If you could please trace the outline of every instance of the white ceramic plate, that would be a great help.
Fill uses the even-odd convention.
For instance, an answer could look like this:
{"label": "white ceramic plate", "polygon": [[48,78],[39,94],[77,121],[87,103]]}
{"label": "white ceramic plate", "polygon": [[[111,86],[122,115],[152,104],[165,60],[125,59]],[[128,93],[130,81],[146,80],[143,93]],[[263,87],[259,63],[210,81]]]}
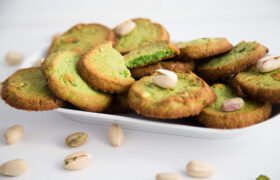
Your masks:
{"label": "white ceramic plate", "polygon": [[[115,123],[122,125],[124,128],[150,132],[176,135],[194,137],[198,138],[213,139],[223,139],[235,137],[239,136],[247,132],[255,131],[256,130],[261,131],[260,128],[266,128],[267,125],[273,123],[276,119],[280,119],[280,117],[278,114],[280,110],[280,107],[274,107],[274,115],[268,120],[252,126],[244,128],[228,130],[215,129],[196,126],[192,121],[192,120],[185,119],[187,126],[183,121],[185,120],[180,120],[181,122],[177,124],[172,123],[172,121],[166,122],[162,122],[151,120],[135,114],[134,113],[122,115],[113,115],[101,113],[86,112],[81,110],[70,109],[62,108],[55,110],[60,113],[64,116],[70,119],[81,122],[94,124],[101,125],[109,125]],[[34,66],[40,58],[45,57],[46,52],[46,48],[39,51],[23,61],[22,68]],[[187,121],[191,121],[189,124]]]}

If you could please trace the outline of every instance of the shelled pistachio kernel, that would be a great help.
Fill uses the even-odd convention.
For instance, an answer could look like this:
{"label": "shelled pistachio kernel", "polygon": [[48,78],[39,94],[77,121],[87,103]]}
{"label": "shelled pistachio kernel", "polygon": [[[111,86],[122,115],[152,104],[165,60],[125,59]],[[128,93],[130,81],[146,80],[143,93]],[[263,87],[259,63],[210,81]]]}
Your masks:
{"label": "shelled pistachio kernel", "polygon": [[65,139],[65,143],[70,147],[78,147],[82,145],[86,142],[88,138],[88,134],[84,132],[76,132],[71,134]]}
{"label": "shelled pistachio kernel", "polygon": [[265,175],[261,175],[259,176],[258,176],[256,180],[269,180],[271,179],[267,176]]}

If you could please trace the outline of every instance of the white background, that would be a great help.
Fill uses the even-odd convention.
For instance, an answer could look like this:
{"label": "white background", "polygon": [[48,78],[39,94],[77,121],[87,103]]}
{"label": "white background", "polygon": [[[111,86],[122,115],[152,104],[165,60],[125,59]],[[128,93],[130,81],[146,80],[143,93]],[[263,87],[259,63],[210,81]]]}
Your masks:
{"label": "white background", "polygon": [[[125,140],[122,146],[118,148],[113,148],[108,144],[106,136],[107,132],[107,127],[83,124],[66,119],[55,112],[34,113],[21,111],[10,108],[4,102],[0,100],[0,134],[4,133],[5,129],[14,124],[21,124],[25,126],[26,133],[22,141],[17,144],[9,146],[5,145],[3,139],[0,140],[0,164],[8,160],[16,158],[24,158],[29,164],[30,168],[27,173],[17,179],[27,180],[68,179],[129,180],[152,180],[157,172],[178,172],[186,179],[192,179],[185,174],[185,166],[188,161],[194,159],[199,159],[211,162],[217,169],[216,175],[210,179],[223,180],[253,180],[260,174],[266,174],[274,180],[279,180],[280,153],[280,122],[275,121],[269,125],[235,139],[219,140],[206,140],[125,130]],[[210,1],[195,0],[191,1],[175,0],[144,0],[140,1],[118,0],[89,1],[75,0],[0,0],[0,81],[4,80],[8,75],[18,68],[6,65],[3,57],[8,50],[17,50],[23,52],[26,57],[48,45],[54,33],[62,32],[74,24],[82,22],[98,22],[113,27],[121,21],[135,17],[148,17],[166,26],[174,40],[189,40],[194,38],[210,36],[226,36],[234,43],[242,40],[257,40],[268,46],[272,54],[280,53],[279,37],[280,27],[280,1],[274,0],[244,0],[224,1],[220,0]],[[80,171],[72,172],[63,170],[63,160],[66,155],[79,150],[84,150],[93,154],[93,164],[88,168]],[[69,134],[76,131],[86,131],[89,135],[89,142],[80,148],[70,149],[64,145],[64,138]],[[0,179],[10,179],[1,175]]]}

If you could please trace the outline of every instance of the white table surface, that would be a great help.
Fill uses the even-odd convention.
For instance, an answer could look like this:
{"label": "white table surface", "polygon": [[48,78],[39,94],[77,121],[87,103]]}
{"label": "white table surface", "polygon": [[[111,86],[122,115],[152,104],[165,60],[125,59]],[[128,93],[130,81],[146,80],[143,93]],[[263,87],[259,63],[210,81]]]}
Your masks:
{"label": "white table surface", "polygon": [[[196,159],[208,161],[218,169],[213,179],[218,180],[253,180],[260,174],[266,174],[274,180],[280,180],[279,168],[280,164],[280,122],[275,122],[256,132],[252,132],[237,138],[222,140],[208,140],[142,132],[130,130],[125,130],[125,140],[122,146],[118,148],[112,148],[107,141],[107,127],[79,123],[67,119],[55,112],[26,112],[13,109],[0,100],[0,134],[4,133],[5,129],[15,124],[20,124],[24,125],[26,132],[23,140],[16,144],[9,146],[5,144],[3,139],[0,140],[0,164],[8,160],[19,158],[25,159],[29,164],[30,168],[28,172],[22,176],[14,179],[30,180],[69,179],[127,180],[153,180],[157,172],[178,172],[186,179],[192,179],[185,174],[185,165],[189,160]],[[78,22],[100,22],[112,27],[123,20],[134,17],[148,17],[165,25],[170,32],[172,39],[177,40],[187,40],[199,37],[214,36],[226,36],[234,43],[243,40],[257,40],[268,46],[273,54],[280,53],[279,37],[280,27],[280,0],[244,0],[224,1],[220,0],[210,1],[150,0],[134,1],[124,0],[112,1],[84,1],[66,0],[62,1],[50,0],[46,1],[30,0],[0,0],[0,82],[20,66],[11,67],[5,64],[4,55],[9,50],[15,50],[23,52],[26,57],[49,44],[51,37],[54,33],[61,32]],[[80,150],[84,150],[92,153],[93,157],[92,165],[86,169],[79,171],[71,172],[63,170],[63,159],[67,154]],[[67,135],[76,131],[86,131],[89,135],[89,141],[84,146],[73,149],[67,148],[64,144],[64,140]],[[0,179],[10,179],[1,175]]]}

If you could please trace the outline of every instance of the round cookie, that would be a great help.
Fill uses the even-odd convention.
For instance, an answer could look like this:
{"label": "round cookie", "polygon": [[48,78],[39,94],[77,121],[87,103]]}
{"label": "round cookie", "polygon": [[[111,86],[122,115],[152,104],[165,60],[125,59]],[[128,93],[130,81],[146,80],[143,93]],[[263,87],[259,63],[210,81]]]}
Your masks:
{"label": "round cookie", "polygon": [[165,69],[176,72],[177,73],[181,73],[194,70],[195,64],[193,61],[186,62],[174,61],[162,61],[155,64],[150,65],[133,69],[131,71],[132,77],[136,78],[134,79],[139,79],[145,76],[149,76],[153,74],[158,69]]}
{"label": "round cookie", "polygon": [[206,58],[222,54],[231,50],[233,46],[232,45],[226,38],[199,38],[201,39],[197,39],[190,41],[177,43],[176,45],[180,50],[180,55],[185,57],[185,59],[194,60]]}
{"label": "round cookie", "polygon": [[78,75],[76,68],[77,63],[80,57],[79,53],[74,51],[70,51],[66,50],[67,51],[61,51],[52,54],[43,62],[42,67],[43,72],[47,80],[49,87],[54,94],[61,99],[62,99],[81,109],[94,112],[99,112],[103,110],[109,106],[111,102],[112,98],[110,94],[103,93],[93,89]]}
{"label": "round cookie", "polygon": [[153,83],[152,78],[155,74],[151,76],[147,76],[134,83],[130,89],[128,97],[128,102],[130,107],[139,114],[147,117],[163,119],[174,119],[192,116],[199,114],[202,109],[209,104],[214,101],[216,97],[214,93],[208,85],[200,78],[190,71],[185,73],[177,73],[178,81],[176,85],[173,89],[165,89],[160,87]]}
{"label": "round cookie", "polygon": [[220,78],[234,74],[244,70],[253,65],[261,58],[267,53],[268,49],[264,46],[255,41],[253,42],[245,42],[243,41],[238,44],[229,52],[216,57],[211,58],[206,62],[199,65],[197,69],[197,73],[203,78],[208,81],[212,82]]}
{"label": "round cookie", "polygon": [[140,18],[135,19],[131,20],[136,23],[136,27],[133,30],[133,31],[128,34],[124,36],[118,37],[117,40],[115,47],[120,53],[124,54],[130,52],[130,51],[138,49],[142,43],[150,42],[165,41],[169,41],[169,35],[165,28],[162,25],[155,23],[148,19]]}
{"label": "round cookie", "polygon": [[165,41],[162,41],[158,42],[148,43],[129,53],[124,56],[125,61],[126,65],[129,69],[132,69],[149,65],[150,64],[154,64],[162,60],[174,57],[175,56],[179,55],[179,49],[174,45]]}
{"label": "round cookie", "polygon": [[242,108],[236,111],[228,112],[221,111],[221,107],[224,101],[233,98],[237,97],[235,93],[228,85],[220,84],[214,84],[212,87],[213,91],[216,93],[217,97],[216,101],[211,104],[202,110],[202,111],[197,118],[198,121],[207,127],[225,129],[240,128],[249,126],[260,122],[265,120],[270,117],[271,111],[271,104],[267,103],[259,102],[247,99],[244,99],[244,104]]}
{"label": "round cookie", "polygon": [[96,89],[104,92],[115,93],[119,93],[127,91],[134,82],[134,80],[131,76],[130,72],[126,67],[124,59],[122,55],[112,47],[112,43],[109,42],[100,44],[86,52],[78,62],[77,69],[82,78],[92,87]]}
{"label": "round cookie", "polygon": [[10,76],[3,84],[2,93],[1,91],[2,98],[6,103],[15,108],[20,109],[31,111],[36,111],[49,110],[61,107],[64,103],[60,100],[55,97],[47,87],[47,83],[44,77],[40,68],[38,67],[34,67],[32,68],[20,69]]}
{"label": "round cookie", "polygon": [[260,72],[259,73],[255,67],[254,67],[249,70],[245,72],[241,72],[236,75],[233,81],[233,84],[237,91],[239,95],[244,96],[248,95],[249,96],[256,99],[273,103],[280,103],[280,68],[273,71],[264,73]]}
{"label": "round cookie", "polygon": [[105,26],[100,24],[77,24],[61,35],[54,39],[50,47],[49,46],[48,54],[49,54],[62,50],[70,50],[82,53],[94,46],[105,41],[110,41],[114,42],[115,38],[114,32],[112,30]]}

